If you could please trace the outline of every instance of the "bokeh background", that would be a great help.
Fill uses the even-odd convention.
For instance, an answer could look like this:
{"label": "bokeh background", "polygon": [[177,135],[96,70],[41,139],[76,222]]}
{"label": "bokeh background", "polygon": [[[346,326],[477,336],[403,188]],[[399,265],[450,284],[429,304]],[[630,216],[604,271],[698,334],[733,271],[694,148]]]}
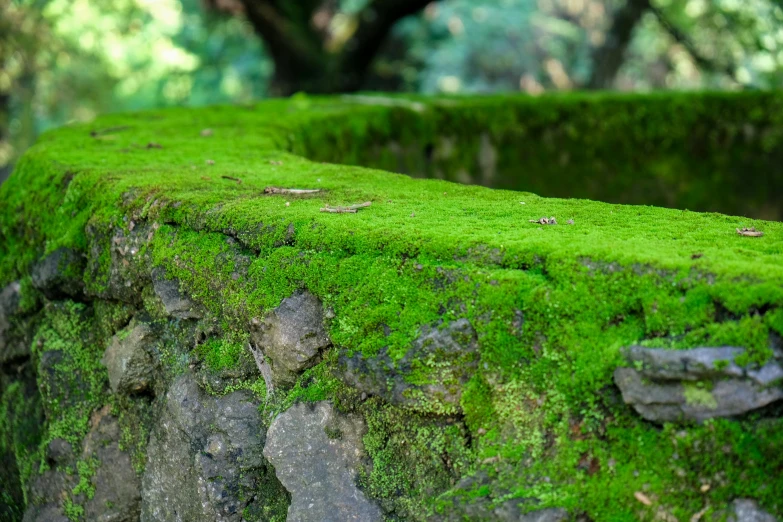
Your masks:
{"label": "bokeh background", "polygon": [[[550,91],[605,89],[629,91],[708,89],[713,90],[769,89],[783,87],[783,0],[445,0],[429,2],[400,0],[414,14],[392,17],[377,49],[360,32],[383,17],[388,0],[21,0],[0,0],[0,182],[9,174],[16,159],[46,128],[89,120],[100,113],[170,106],[238,103],[305,90],[315,92],[374,90],[428,93],[482,93],[522,91],[535,95]],[[368,66],[357,73],[351,69],[354,60],[368,60]]]}

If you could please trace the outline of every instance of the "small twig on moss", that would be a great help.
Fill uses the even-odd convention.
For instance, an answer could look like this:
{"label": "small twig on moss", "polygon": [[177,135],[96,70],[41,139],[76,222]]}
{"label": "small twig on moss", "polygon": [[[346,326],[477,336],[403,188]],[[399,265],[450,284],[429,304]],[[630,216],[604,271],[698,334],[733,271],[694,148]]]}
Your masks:
{"label": "small twig on moss", "polygon": [[305,194],[318,193],[322,191],[322,189],[294,189],[275,187],[265,187],[264,192],[266,194]]}
{"label": "small twig on moss", "polygon": [[233,181],[235,181],[239,184],[243,183],[242,182],[242,180],[238,178],[230,176],[223,175],[221,178]]}
{"label": "small twig on moss", "polygon": [[761,237],[764,235],[763,232],[756,230],[754,226],[749,228],[741,228],[743,229],[737,228],[736,231],[738,235],[749,237]]}
{"label": "small twig on moss", "polygon": [[336,213],[357,213],[359,209],[365,208],[371,206],[371,202],[365,202],[358,204],[352,205],[345,207],[344,206],[332,207],[328,205],[325,207],[320,209],[321,212]]}
{"label": "small twig on moss", "polygon": [[556,219],[555,217],[545,218],[547,217],[543,217],[537,220],[529,220],[530,223],[534,223],[544,225],[556,225],[557,223]]}

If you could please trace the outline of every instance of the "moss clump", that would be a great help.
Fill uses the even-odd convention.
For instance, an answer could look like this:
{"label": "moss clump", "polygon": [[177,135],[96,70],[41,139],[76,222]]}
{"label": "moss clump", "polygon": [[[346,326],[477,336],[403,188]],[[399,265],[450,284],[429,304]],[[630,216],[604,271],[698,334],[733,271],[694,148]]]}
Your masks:
{"label": "moss clump", "polygon": [[[156,353],[167,379],[202,362],[207,370],[227,375],[242,364],[241,347],[252,317],[261,317],[297,290],[308,289],[333,313],[327,326],[334,347],[290,389],[263,399],[269,416],[297,401],[334,400],[341,408],[362,412],[369,426],[365,442],[371,463],[361,482],[367,493],[381,502],[391,517],[423,518],[439,510],[534,499],[519,509],[562,506],[597,520],[652,518],[659,509],[680,519],[740,496],[754,496],[771,513],[783,513],[781,486],[769,479],[780,466],[781,422],[758,415],[686,428],[650,426],[627,409],[612,384],[612,372],[622,362],[621,347],[639,343],[676,349],[728,343],[748,348],[747,363],[765,363],[783,330],[783,223],[741,217],[574,199],[550,199],[531,194],[411,178],[342,164],[324,164],[301,157],[374,164],[372,145],[438,143],[445,131],[462,134],[452,142],[472,144],[449,158],[437,144],[438,158],[420,164],[449,174],[482,154],[482,139],[497,149],[521,143],[533,158],[520,170],[567,186],[576,177],[576,158],[598,172],[602,155],[615,149],[625,172],[637,172],[639,157],[651,157],[651,172],[684,172],[676,181],[701,179],[703,173],[671,155],[694,150],[735,150],[739,163],[760,166],[731,145],[743,144],[742,117],[754,128],[747,151],[778,157],[779,112],[747,109],[780,105],[780,94],[752,94],[541,98],[507,97],[368,104],[349,99],[316,98],[305,104],[278,99],[253,108],[218,108],[107,116],[88,126],[74,126],[45,135],[0,190],[5,213],[0,214],[0,283],[20,279],[41,254],[66,246],[88,253],[85,299],[124,300],[125,305],[48,304],[37,335],[36,358],[55,348],[63,354],[55,369],[71,396],[45,383],[43,401],[51,422],[42,442],[56,435],[77,443],[86,430],[89,411],[104,403],[105,373],[98,363],[105,339],[142,305],[161,331]],[[434,407],[413,412],[359,396],[334,375],[338,356],[387,354],[394,369],[426,325],[447,324],[466,318],[477,334],[479,364],[468,372],[460,403],[448,415]],[[205,310],[201,322],[171,320],[151,286],[151,272],[158,269],[177,281],[179,290]],[[372,201],[358,214],[321,213],[322,206]],[[582,146],[566,163],[543,154],[563,143]],[[313,195],[265,194],[264,187],[321,188]],[[497,173],[513,164],[515,151],[497,151]],[[761,238],[740,237],[734,230],[749,225],[765,232]],[[263,381],[250,379],[229,385],[252,388],[264,396]],[[555,215],[561,225],[541,226],[528,221]],[[647,510],[632,496],[643,491],[655,504]],[[133,447],[147,435],[130,431],[124,444]],[[100,140],[90,130],[123,127]],[[199,135],[207,125],[215,131],[210,138]],[[619,176],[630,186],[637,178]],[[163,148],[144,148],[152,140]]]}

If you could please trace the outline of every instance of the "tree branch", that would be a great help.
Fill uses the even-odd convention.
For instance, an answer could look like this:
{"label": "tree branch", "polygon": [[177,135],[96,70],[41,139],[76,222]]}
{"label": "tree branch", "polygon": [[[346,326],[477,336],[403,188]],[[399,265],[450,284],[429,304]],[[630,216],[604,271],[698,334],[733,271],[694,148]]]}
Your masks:
{"label": "tree branch", "polygon": [[345,75],[343,88],[348,91],[357,90],[360,86],[364,76],[372,61],[377,55],[393,26],[401,19],[414,14],[420,11],[435,0],[373,0],[359,14],[359,25],[353,36],[346,43],[340,58],[340,74]]}
{"label": "tree branch", "polygon": [[709,72],[725,74],[734,81],[738,83],[735,74],[735,65],[731,63],[721,66],[705,56],[700,52],[686,34],[674,25],[671,21],[667,19],[664,13],[656,7],[650,5],[650,10],[655,16],[660,25],[664,28],[673,39],[682,46],[700,68]]}
{"label": "tree branch", "polygon": [[313,47],[314,39],[314,34],[308,34],[309,25],[301,26],[291,21],[280,9],[276,0],[240,0],[245,9],[246,15],[256,31],[264,40],[277,67],[291,67],[295,68],[318,65],[318,49]]}
{"label": "tree branch", "polygon": [[610,87],[624,61],[625,54],[633,36],[633,32],[646,11],[652,7],[649,0],[628,0],[624,6],[615,14],[604,44],[593,52],[593,70],[586,87],[592,89],[601,89]]}

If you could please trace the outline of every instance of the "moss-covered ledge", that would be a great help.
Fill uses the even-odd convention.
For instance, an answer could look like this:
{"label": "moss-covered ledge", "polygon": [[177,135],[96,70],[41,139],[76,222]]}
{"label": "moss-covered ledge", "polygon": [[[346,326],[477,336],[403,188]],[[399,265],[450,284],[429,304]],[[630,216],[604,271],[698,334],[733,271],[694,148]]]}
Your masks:
{"label": "moss-covered ledge", "polygon": [[[360,462],[350,461],[366,512],[403,520],[515,520],[524,512],[548,509],[547,516],[611,520],[726,516],[734,504],[752,499],[772,514],[783,515],[783,447],[778,378],[754,378],[780,369],[783,328],[783,223],[720,214],[566,199],[420,179],[344,164],[431,161],[442,169],[471,165],[486,173],[504,162],[503,147],[536,145],[519,127],[535,111],[549,115],[555,134],[588,113],[618,130],[625,121],[633,141],[671,158],[671,139],[684,135],[671,107],[713,117],[718,107],[750,144],[760,135],[759,164],[781,156],[780,94],[756,93],[723,95],[523,97],[436,100],[405,98],[294,98],[255,105],[115,115],[48,133],[28,152],[0,191],[0,363],[2,370],[3,509],[12,517],[65,515],[73,520],[93,518],[120,505],[145,520],[168,519],[150,491],[218,475],[205,461],[176,467],[194,457],[185,447],[201,447],[211,458],[233,503],[207,502],[211,509],[235,511],[250,520],[280,520],[302,500],[280,482],[285,451],[262,457],[264,441],[222,419],[221,410],[244,411],[241,425],[272,434],[328,406],[288,410],[296,402],[330,401],[327,426],[307,425],[309,431],[364,453]],[[639,391],[622,387],[629,381],[675,398],[657,423],[652,409],[623,403]],[[672,374],[657,348],[684,350],[683,356],[709,361],[716,369]],[[104,497],[112,484],[105,461],[123,470],[124,461],[140,485],[121,499]],[[745,411],[722,407],[722,392],[734,382],[753,397]],[[442,139],[460,134],[467,152],[444,156]],[[178,398],[185,395],[203,407],[197,421]],[[320,211],[371,202],[354,214]],[[241,448],[246,460],[223,457],[221,447]],[[718,358],[692,348],[735,347]],[[552,156],[551,178],[570,170]],[[748,226],[763,232],[762,238],[739,235]],[[309,332],[299,342],[288,339],[290,331]],[[778,185],[776,174],[749,172]],[[534,139],[549,140],[540,120]],[[634,117],[612,119],[612,107]],[[202,505],[183,494],[181,506]],[[176,443],[183,431],[197,437]],[[711,410],[733,414],[709,419]],[[274,189],[319,190],[295,194]],[[182,429],[161,421],[173,417]],[[535,223],[553,216],[558,224]]]}

